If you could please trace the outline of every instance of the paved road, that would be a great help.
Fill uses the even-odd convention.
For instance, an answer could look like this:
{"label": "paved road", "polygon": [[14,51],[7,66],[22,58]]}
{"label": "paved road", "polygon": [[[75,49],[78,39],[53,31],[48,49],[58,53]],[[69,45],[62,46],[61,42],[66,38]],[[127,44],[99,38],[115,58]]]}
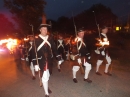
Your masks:
{"label": "paved road", "polygon": [[[95,62],[93,61],[92,69],[90,73],[90,80],[91,78],[93,82],[92,83],[88,83],[83,81],[83,76],[79,71],[77,74],[78,83],[73,83],[72,79],[71,62],[67,61],[62,64],[62,72],[60,73],[57,71],[56,66],[56,61],[54,61],[54,65],[53,72],[49,81],[49,86],[52,91],[52,94],[50,94],[50,97],[130,97],[130,70],[128,66],[124,66],[123,64],[120,64],[118,60],[114,60],[112,66],[111,73],[112,71],[113,76],[107,76],[103,74],[104,66],[103,64],[100,69],[100,70],[103,75],[101,76],[96,75],[95,72]],[[39,82],[38,75],[36,76],[36,80],[32,80],[31,78],[31,74],[30,70],[25,61],[21,61],[19,58],[19,56],[15,56],[15,59],[13,55],[9,55],[1,54],[0,57],[0,97],[44,97],[44,91],[42,87],[39,87]]]}

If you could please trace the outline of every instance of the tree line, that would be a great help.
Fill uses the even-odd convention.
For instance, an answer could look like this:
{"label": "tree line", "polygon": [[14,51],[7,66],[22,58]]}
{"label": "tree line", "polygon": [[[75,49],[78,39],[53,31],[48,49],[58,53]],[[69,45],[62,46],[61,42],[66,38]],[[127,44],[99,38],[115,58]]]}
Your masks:
{"label": "tree line", "polygon": [[[96,22],[101,26],[104,25],[110,26],[111,27],[116,24],[116,21],[117,17],[112,11],[109,7],[107,7],[102,4],[94,4],[96,5],[92,5],[89,9],[87,9],[80,13],[74,16],[69,18],[64,16],[59,17],[58,20],[54,21],[56,20],[49,19],[48,18],[47,23],[50,23],[51,20],[52,27],[51,31],[54,32],[65,33],[70,34],[74,34],[74,21],[77,28],[84,27],[85,29],[92,30],[97,30]],[[38,30],[38,26],[41,24],[42,20],[42,16],[45,14],[44,9],[46,4],[45,0],[31,0],[31,3],[30,0],[4,0],[4,6],[9,9],[9,11],[14,15],[13,20],[17,23],[18,27],[17,31],[18,33],[22,33],[23,35],[27,35],[32,33],[32,29],[30,25],[32,24],[34,28],[34,31],[36,34],[39,33]],[[96,21],[95,23],[95,18],[96,16]],[[11,27],[14,28],[14,26]],[[94,15],[95,13],[95,16]],[[4,29],[3,30],[4,32]]]}

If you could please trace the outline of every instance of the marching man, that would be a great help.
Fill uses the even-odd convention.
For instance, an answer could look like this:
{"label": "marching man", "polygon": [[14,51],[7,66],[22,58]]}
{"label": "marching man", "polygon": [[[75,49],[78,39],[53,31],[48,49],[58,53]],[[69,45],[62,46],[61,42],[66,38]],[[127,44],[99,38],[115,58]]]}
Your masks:
{"label": "marching man", "polygon": [[33,36],[29,36],[28,47],[27,55],[26,60],[27,61],[29,61],[30,69],[32,74],[32,78],[34,81],[36,77],[35,76],[35,68],[32,61],[32,48],[34,44],[34,40]]}
{"label": "marching man", "polygon": [[[90,59],[90,55],[87,50],[87,46],[86,43],[83,38],[84,38],[84,29],[82,28],[77,31],[78,34],[75,40],[76,43],[73,44],[72,42],[71,52],[72,50],[70,57],[73,61],[72,60],[73,64],[72,70],[73,76],[73,82],[76,83],[78,82],[76,78],[76,74],[79,69],[83,70],[82,71],[82,73],[86,74],[84,76],[84,81],[88,82],[89,83],[93,82],[89,79],[89,78],[88,76],[91,69]],[[84,68],[81,66],[83,66],[85,67],[85,71]]]}
{"label": "marching man", "polygon": [[[63,58],[62,61],[63,62],[65,58],[65,51],[64,46],[65,48],[65,43],[63,39],[63,37],[60,33],[58,36],[57,44],[57,48],[58,52],[62,57]],[[61,66],[59,65],[62,65],[58,63],[58,71],[61,72]]]}
{"label": "marching man", "polygon": [[104,25],[101,29],[100,39],[101,38],[100,40],[99,38],[99,43],[96,45],[98,46],[97,50],[94,51],[98,54],[99,54],[98,60],[97,61],[96,74],[99,75],[103,75],[99,72],[99,68],[102,63],[104,58],[106,59],[107,63],[105,69],[104,74],[111,76],[113,74],[110,74],[108,70],[111,63],[111,59],[109,55],[108,50],[109,43],[107,35],[106,35],[108,31],[108,28],[105,26]]}
{"label": "marching man", "polygon": [[65,59],[69,61],[69,56],[71,44],[70,41],[71,43],[71,37],[69,38],[67,38],[65,44],[65,52],[66,58]]}
{"label": "marching man", "polygon": [[[53,92],[52,91],[48,89],[48,83],[50,75],[49,69],[50,70],[52,64],[53,64],[52,60],[53,54],[53,52],[55,56],[56,54],[57,59],[60,60],[61,60],[61,56],[58,54],[57,49],[52,36],[48,35],[48,28],[51,26],[47,24],[41,24],[39,28],[40,32],[41,32],[38,37],[39,38],[35,39],[35,46],[33,48],[34,56],[33,54],[33,59],[37,59],[35,60],[33,60],[33,64],[35,65],[37,64],[36,61],[39,57],[38,63],[40,71],[40,76],[42,80],[43,86],[45,93],[45,97],[49,97],[49,93]],[[35,51],[36,49],[36,53],[35,55]],[[59,63],[61,63],[60,61]]]}

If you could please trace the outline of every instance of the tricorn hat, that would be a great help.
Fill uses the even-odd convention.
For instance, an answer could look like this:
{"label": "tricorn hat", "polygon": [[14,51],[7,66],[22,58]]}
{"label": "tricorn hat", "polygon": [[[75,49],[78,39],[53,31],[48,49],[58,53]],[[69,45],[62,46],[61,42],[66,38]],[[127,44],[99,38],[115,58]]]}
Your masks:
{"label": "tricorn hat", "polygon": [[45,27],[50,28],[52,26],[48,24],[40,24],[40,25],[38,29],[42,29],[40,28]]}
{"label": "tricorn hat", "polygon": [[84,27],[80,28],[77,30],[77,33],[84,31]]}
{"label": "tricorn hat", "polygon": [[51,25],[47,24],[46,21],[46,16],[47,15],[43,14],[42,19],[42,24],[39,24],[41,25],[37,28],[40,29],[43,27],[51,28]]}
{"label": "tricorn hat", "polygon": [[101,28],[101,30],[104,29],[109,28],[106,26],[101,26],[100,30]]}

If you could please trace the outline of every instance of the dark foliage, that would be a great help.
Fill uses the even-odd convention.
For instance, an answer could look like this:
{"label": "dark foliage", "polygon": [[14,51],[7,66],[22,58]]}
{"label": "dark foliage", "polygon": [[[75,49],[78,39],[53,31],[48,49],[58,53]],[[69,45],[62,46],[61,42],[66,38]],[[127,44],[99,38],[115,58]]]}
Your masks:
{"label": "dark foliage", "polygon": [[32,24],[34,28],[34,32],[36,32],[38,27],[42,21],[41,19],[44,13],[44,7],[46,3],[44,0],[4,0],[4,3],[5,7],[9,9],[10,11],[14,16],[13,18],[18,25],[21,32],[22,33],[26,34],[30,34],[32,33],[30,24]]}

